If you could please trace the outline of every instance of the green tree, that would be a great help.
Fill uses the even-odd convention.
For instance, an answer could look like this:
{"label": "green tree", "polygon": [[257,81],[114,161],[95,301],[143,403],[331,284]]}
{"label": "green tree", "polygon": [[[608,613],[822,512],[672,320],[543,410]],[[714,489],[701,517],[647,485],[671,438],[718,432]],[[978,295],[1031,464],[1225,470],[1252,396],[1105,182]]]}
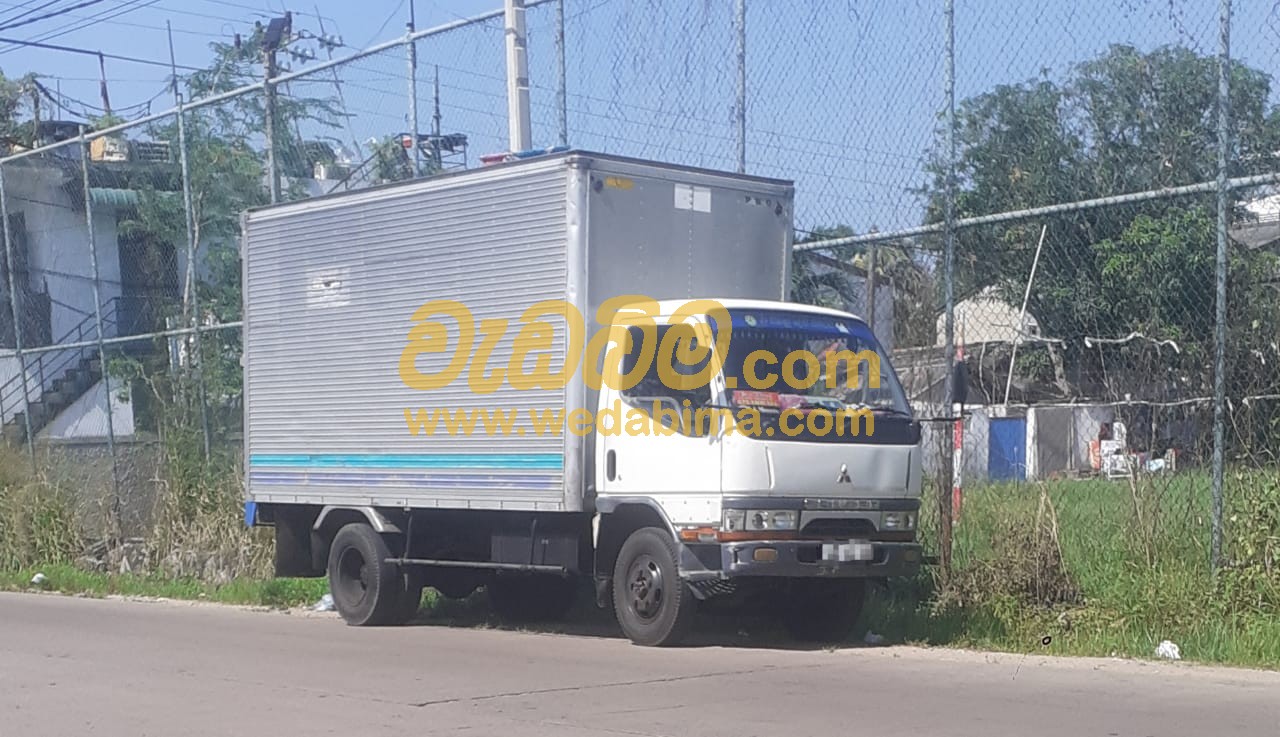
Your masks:
{"label": "green tree", "polygon": [[37,89],[36,85],[37,75],[29,73],[17,79],[11,79],[0,72],[0,142],[7,152],[16,146],[29,147],[33,145],[35,133],[28,110]]}
{"label": "green tree", "polygon": [[[1042,224],[1048,228],[1028,306],[1045,335],[1063,341],[1068,380],[1087,391],[1200,393],[1208,389],[1205,365],[1212,353],[1214,242],[1211,198],[1165,199],[1065,213],[1037,220],[960,230],[956,245],[956,293],[961,296],[992,285],[1010,304],[1021,304]],[[1146,53],[1129,46],[1114,46],[1100,56],[1075,66],[1062,83],[1044,79],[1000,86],[962,102],[957,108],[957,214],[960,218],[1213,180],[1216,174],[1217,60],[1180,47],[1165,47]],[[1234,175],[1274,170],[1280,150],[1280,114],[1269,103],[1270,77],[1235,61],[1230,74]],[[1235,301],[1275,303],[1274,290],[1259,287],[1255,254],[1236,252],[1231,287]],[[936,156],[926,222],[941,221],[945,170]],[[1086,340],[1123,338],[1134,332],[1180,344],[1181,355],[1145,339],[1120,345]],[[1176,374],[1151,385],[1145,372],[1154,366],[1176,367]]]}

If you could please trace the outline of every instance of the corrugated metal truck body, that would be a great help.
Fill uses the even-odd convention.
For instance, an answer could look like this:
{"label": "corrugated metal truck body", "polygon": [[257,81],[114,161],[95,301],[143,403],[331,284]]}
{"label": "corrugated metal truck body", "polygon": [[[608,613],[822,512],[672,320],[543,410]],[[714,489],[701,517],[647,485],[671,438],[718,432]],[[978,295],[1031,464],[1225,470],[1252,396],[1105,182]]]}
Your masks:
{"label": "corrugated metal truck body", "polygon": [[[786,182],[667,166],[590,153],[569,152],[438,177],[254,210],[244,216],[244,386],[247,492],[253,503],[573,512],[589,507],[592,439],[557,430],[538,432],[530,414],[596,408],[579,368],[564,389],[513,389],[507,381],[488,393],[474,392],[469,358],[456,381],[428,391],[409,387],[400,372],[417,309],[435,299],[464,304],[479,329],[506,320],[509,327],[483,363],[490,370],[507,366],[526,310],[540,301],[567,300],[586,317],[588,339],[599,327],[595,312],[605,299],[630,293],[658,299],[704,297],[785,300],[787,293],[792,217],[792,187]],[[514,412],[517,432],[487,433],[479,422],[471,435],[428,432],[414,420],[432,408],[451,411],[498,410]],[[450,319],[449,352],[410,354],[410,367],[423,374],[443,372],[454,358],[458,324]],[[541,316],[554,325],[546,352],[550,366],[563,366],[567,350],[564,318]]]}

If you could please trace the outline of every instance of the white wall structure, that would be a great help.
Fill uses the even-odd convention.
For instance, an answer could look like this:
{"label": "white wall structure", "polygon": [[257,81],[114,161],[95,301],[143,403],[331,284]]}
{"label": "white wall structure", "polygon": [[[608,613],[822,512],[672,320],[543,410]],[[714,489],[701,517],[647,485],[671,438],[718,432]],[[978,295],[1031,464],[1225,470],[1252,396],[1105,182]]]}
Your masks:
{"label": "white wall structure", "polygon": [[[56,343],[94,312],[92,269],[83,199],[77,186],[80,180],[78,166],[59,167],[32,161],[30,166],[12,165],[6,173],[7,202],[10,213],[23,213],[28,244],[30,288],[36,292],[47,292],[51,299],[51,336]],[[121,279],[116,227],[117,215],[114,209],[99,205],[93,211],[94,236],[98,262],[100,303],[106,305],[121,295]]]}
{"label": "white wall structure", "polygon": [[[20,375],[20,363],[12,350],[0,349],[0,424],[8,422],[25,406],[22,401],[22,391]],[[38,386],[39,378],[29,365],[27,373],[27,382],[26,389],[28,398],[33,400],[40,395]]]}
{"label": "white wall structure", "polygon": [[[27,158],[6,168],[6,205],[11,216],[21,215],[22,238],[15,234],[15,243],[26,242],[26,289],[49,297],[49,336],[54,344],[97,339],[96,307],[100,306],[104,317],[104,338],[117,336],[114,309],[122,290],[116,207],[102,201],[92,205],[93,253],[87,227],[79,157],[54,157],[44,160]],[[105,395],[99,385],[61,411],[38,436],[105,437]],[[82,348],[24,354],[28,378],[28,400],[37,401],[67,370],[78,367],[81,358],[96,356],[96,350]],[[25,408],[21,392],[8,390],[0,407],[0,422],[9,422]],[[0,388],[19,374],[18,361],[12,349],[0,351]],[[133,433],[132,413],[126,407],[115,429],[118,436]],[[98,305],[94,300],[94,254],[97,261]],[[4,309],[8,310],[8,284],[0,286]],[[24,349],[43,347],[24,345]],[[93,399],[94,392],[104,395]]]}
{"label": "white wall structure", "polygon": [[[35,435],[40,439],[62,440],[69,439],[95,439],[106,438],[108,434],[107,411],[107,392],[104,382],[99,381]],[[121,397],[119,391],[113,386],[111,401],[111,428],[115,437],[128,437],[135,433],[133,409],[131,402]]]}
{"label": "white wall structure", "polygon": [[[1039,323],[1029,312],[1020,324],[1020,306],[1012,305],[1000,298],[993,287],[988,287],[978,294],[955,304],[954,310],[955,318],[955,341],[967,344],[990,343],[1013,343],[1019,339],[1039,334]],[[938,317],[936,323],[936,345],[945,345],[946,318],[944,313]]]}

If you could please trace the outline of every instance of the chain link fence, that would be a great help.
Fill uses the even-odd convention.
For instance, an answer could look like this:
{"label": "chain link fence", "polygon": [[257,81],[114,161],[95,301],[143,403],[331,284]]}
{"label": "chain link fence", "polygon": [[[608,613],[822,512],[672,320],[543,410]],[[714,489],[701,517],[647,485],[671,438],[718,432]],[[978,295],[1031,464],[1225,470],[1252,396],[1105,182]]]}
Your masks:
{"label": "chain link fence", "polygon": [[[1177,539],[1179,556],[1225,562],[1221,531],[1260,469],[1274,469],[1280,418],[1279,196],[1280,117],[1271,85],[1280,16],[1264,4],[1201,3],[1133,0],[1087,11],[1068,6],[1018,10],[979,0],[914,0],[873,8],[852,4],[555,0],[528,4],[527,35],[534,146],[560,145],[795,180],[797,189],[794,299],[863,313],[883,339],[924,423],[929,545],[945,564],[982,540],[985,509],[1033,502],[1044,491],[1085,546],[1136,534],[1150,557],[1160,539]],[[307,64],[264,80],[263,34],[213,48],[210,66],[177,80],[173,109],[130,123],[73,128],[40,125],[19,104],[8,154],[0,159],[4,252],[0,317],[0,418],[5,442],[95,505],[104,535],[139,535],[161,490],[189,483],[187,468],[239,478],[241,413],[239,216],[246,208],[481,166],[484,157],[508,150],[503,14],[497,12]],[[956,404],[955,364],[969,377],[964,404]]]}

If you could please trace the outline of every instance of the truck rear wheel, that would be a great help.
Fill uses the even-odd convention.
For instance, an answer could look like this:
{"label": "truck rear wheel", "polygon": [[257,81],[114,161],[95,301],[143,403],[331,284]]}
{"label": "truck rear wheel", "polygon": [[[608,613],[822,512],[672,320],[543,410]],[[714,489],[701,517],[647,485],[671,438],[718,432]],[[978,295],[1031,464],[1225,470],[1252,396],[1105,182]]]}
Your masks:
{"label": "truck rear wheel", "polygon": [[676,544],[669,534],[656,528],[646,527],[633,532],[624,543],[617,557],[613,575],[613,601],[616,618],[623,631],[634,644],[646,646],[668,646],[678,644],[691,629],[697,601],[679,575]]}
{"label": "truck rear wheel", "polygon": [[575,578],[547,574],[515,574],[511,575],[496,575],[486,586],[491,607],[501,619],[512,622],[557,621],[564,617],[572,605],[577,591]]}
{"label": "truck rear wheel", "polygon": [[785,627],[794,639],[805,642],[839,643],[847,640],[852,633],[862,609],[866,594],[866,583],[861,579],[829,580],[800,579],[793,582],[786,592],[787,599],[783,604],[782,617]]}
{"label": "truck rear wheel", "polygon": [[365,523],[350,523],[341,528],[335,536],[330,551],[328,566],[330,589],[337,611],[349,625],[370,626],[392,624],[405,615],[406,583],[397,566],[385,562],[390,555],[389,549],[379,533]]}

